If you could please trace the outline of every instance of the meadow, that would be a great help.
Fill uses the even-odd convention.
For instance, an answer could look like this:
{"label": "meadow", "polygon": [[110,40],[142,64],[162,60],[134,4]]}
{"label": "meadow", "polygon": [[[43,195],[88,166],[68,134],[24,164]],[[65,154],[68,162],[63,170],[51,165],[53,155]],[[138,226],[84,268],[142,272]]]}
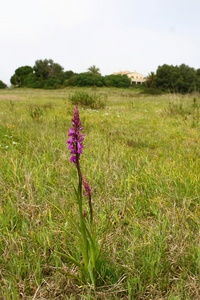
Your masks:
{"label": "meadow", "polygon": [[[61,90],[49,90],[13,89],[0,91],[0,300],[92,299],[141,299],[198,300],[200,293],[200,95],[179,95],[169,94],[158,96],[141,95],[137,90],[131,89],[98,88],[94,90],[90,88],[68,88]],[[91,185],[95,225],[97,229],[99,241],[104,239],[101,255],[101,262],[97,287],[93,289],[91,285],[81,283],[78,277],[78,267],[58,253],[65,251],[77,253],[77,239],[70,219],[74,220],[78,218],[76,202],[74,198],[74,187],[77,181],[76,170],[69,160],[70,156],[66,143],[73,113],[73,107],[68,98],[77,90],[107,96],[107,103],[104,109],[79,108],[80,115],[85,135],[83,154],[81,158],[81,166]],[[86,199],[85,210],[88,209]]]}

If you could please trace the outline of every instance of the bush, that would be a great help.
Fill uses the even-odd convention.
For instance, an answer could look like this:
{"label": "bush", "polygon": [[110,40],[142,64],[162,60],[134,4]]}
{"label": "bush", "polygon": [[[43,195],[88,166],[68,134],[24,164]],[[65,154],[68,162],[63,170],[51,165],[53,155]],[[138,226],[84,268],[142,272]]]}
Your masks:
{"label": "bush", "polygon": [[160,90],[161,89],[156,88],[145,88],[141,93],[141,94],[154,95],[160,95],[164,93]]}
{"label": "bush", "polygon": [[84,72],[86,73],[81,73],[76,76],[76,85],[79,86],[103,86],[104,84],[104,79],[101,75],[97,74],[95,74],[88,72]]}
{"label": "bush", "polygon": [[7,87],[7,86],[4,82],[0,80],[0,89],[8,88]]}
{"label": "bush", "polygon": [[95,94],[91,95],[85,92],[76,92],[76,93],[69,97],[69,101],[74,105],[80,105],[84,107],[88,107],[92,109],[100,109],[105,108],[107,100],[107,96],[103,95],[99,95]]}
{"label": "bush", "polygon": [[105,84],[106,86],[111,87],[127,88],[131,86],[131,82],[130,78],[126,75],[106,75],[104,78]]}
{"label": "bush", "polygon": [[52,77],[52,78],[47,79],[45,82],[44,88],[47,89],[57,89],[62,87],[61,81],[57,78]]}

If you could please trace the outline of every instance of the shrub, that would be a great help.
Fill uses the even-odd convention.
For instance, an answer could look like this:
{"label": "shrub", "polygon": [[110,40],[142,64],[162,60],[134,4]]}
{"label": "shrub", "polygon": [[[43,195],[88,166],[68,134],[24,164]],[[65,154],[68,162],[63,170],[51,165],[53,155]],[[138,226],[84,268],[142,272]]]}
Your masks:
{"label": "shrub", "polygon": [[153,95],[157,96],[155,95],[160,95],[164,93],[159,89],[157,88],[145,88],[141,93],[142,94]]}
{"label": "shrub", "polygon": [[127,88],[131,86],[131,82],[130,78],[126,75],[106,75],[104,78],[105,84],[106,86],[111,87],[111,86],[116,87],[123,88]]}
{"label": "shrub", "polygon": [[103,95],[99,95],[95,94],[91,95],[85,92],[77,92],[73,94],[73,95],[69,97],[69,101],[74,105],[79,105],[84,107],[88,107],[92,109],[101,109],[105,108],[107,100],[107,96]]}
{"label": "shrub", "polygon": [[7,87],[7,86],[4,82],[0,80],[0,89],[8,88]]}

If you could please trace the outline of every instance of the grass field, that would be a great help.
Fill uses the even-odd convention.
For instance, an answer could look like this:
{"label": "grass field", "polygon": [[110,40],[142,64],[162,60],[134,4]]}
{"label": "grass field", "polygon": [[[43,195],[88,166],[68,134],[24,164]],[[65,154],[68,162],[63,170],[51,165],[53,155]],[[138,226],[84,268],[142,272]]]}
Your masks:
{"label": "grass field", "polygon": [[[81,284],[78,278],[78,268],[57,253],[65,250],[76,254],[77,241],[73,226],[68,220],[78,218],[77,209],[73,188],[77,181],[77,175],[74,166],[69,162],[70,156],[66,143],[73,113],[73,107],[68,100],[77,88],[54,91],[30,90],[0,90],[0,299],[4,300],[33,299],[51,299],[143,299],[198,300],[200,296],[200,105],[200,95],[180,95],[142,96],[133,89],[78,89],[107,96],[107,107],[101,110],[79,109],[85,135],[84,150],[81,159],[82,170],[89,180],[93,195],[94,219],[100,241],[105,236],[102,252],[98,285],[95,292],[89,284]],[[84,207],[87,211],[87,200]]]}

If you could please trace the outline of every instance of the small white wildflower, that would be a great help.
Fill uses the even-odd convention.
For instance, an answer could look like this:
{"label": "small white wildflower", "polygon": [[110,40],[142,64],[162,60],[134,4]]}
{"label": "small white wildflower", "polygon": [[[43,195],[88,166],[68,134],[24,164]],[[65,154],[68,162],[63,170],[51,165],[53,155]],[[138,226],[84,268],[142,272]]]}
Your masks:
{"label": "small white wildflower", "polygon": [[64,225],[65,228],[67,228],[69,224],[68,224],[67,220]]}

